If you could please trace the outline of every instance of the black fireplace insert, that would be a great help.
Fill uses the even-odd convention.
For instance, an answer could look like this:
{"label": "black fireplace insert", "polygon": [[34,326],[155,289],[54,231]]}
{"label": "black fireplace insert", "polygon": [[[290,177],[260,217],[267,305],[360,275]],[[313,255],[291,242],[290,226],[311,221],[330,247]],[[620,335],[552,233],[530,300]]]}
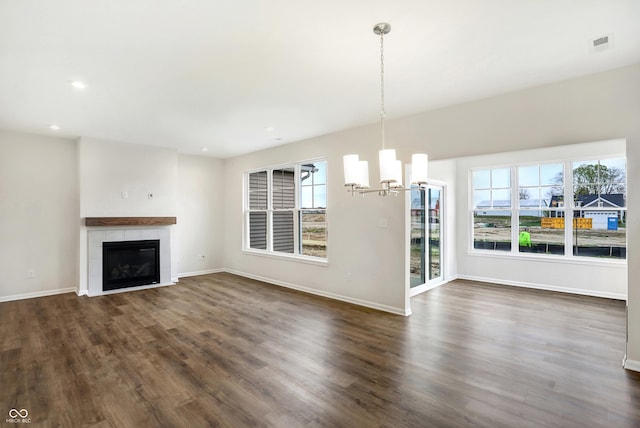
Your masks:
{"label": "black fireplace insert", "polygon": [[103,242],[103,291],[160,283],[160,240],[140,240],[136,241]]}

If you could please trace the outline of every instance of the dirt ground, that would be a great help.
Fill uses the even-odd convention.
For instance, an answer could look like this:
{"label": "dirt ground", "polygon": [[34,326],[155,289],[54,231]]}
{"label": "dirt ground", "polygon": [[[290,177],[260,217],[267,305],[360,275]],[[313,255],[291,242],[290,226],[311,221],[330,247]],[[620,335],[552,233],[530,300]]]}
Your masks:
{"label": "dirt ground", "polygon": [[[325,218],[325,214],[309,214],[305,216],[302,231],[303,254],[319,257],[326,257],[326,244],[327,234]],[[579,246],[598,246],[600,245],[626,247],[626,228],[620,228],[616,230],[582,229],[576,230]],[[564,244],[564,231],[560,229],[553,229],[537,227],[528,227],[532,243]],[[488,241],[507,242],[511,240],[511,229],[502,227],[481,227],[474,227],[474,236],[476,240]],[[412,229],[412,238],[419,238],[421,233],[418,229]],[[575,232],[571,240],[575,243],[576,235]],[[413,271],[416,266],[412,266]]]}
{"label": "dirt ground", "polygon": [[[626,228],[620,228],[616,230],[584,229],[575,229],[572,239],[575,243],[576,235],[580,246],[597,246],[601,245],[614,246],[626,246]],[[559,244],[564,244],[564,230],[560,229],[552,229],[536,227],[529,227],[532,244],[540,243]],[[511,230],[508,228],[494,227],[474,227],[474,237],[476,240],[497,241],[509,242],[511,238]]]}
{"label": "dirt ground", "polygon": [[303,254],[318,257],[326,257],[326,246],[327,234],[326,215],[324,214],[314,213],[312,214],[303,214],[302,223],[302,246]]}

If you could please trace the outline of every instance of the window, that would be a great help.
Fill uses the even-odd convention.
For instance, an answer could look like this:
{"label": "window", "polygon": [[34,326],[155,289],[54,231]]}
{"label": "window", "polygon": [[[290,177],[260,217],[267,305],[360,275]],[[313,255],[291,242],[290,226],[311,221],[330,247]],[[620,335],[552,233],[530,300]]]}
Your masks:
{"label": "window", "polygon": [[[472,238],[474,249],[519,253],[539,253],[553,255],[626,259],[626,163],[624,158],[583,161],[571,161],[475,170],[471,172],[473,211],[473,223]],[[517,230],[512,230],[512,224],[518,224]]]}
{"label": "window", "polygon": [[441,246],[443,233],[442,224],[442,206],[444,187],[436,184],[429,184],[426,189],[411,186],[411,199],[410,262],[410,287],[414,288],[433,280],[441,280],[443,275]]}
{"label": "window", "polygon": [[564,254],[565,243],[564,220],[564,184],[563,164],[550,164],[523,166],[517,168],[518,182],[518,251],[551,254]]}
{"label": "window", "polygon": [[574,255],[592,257],[626,258],[626,164],[625,159],[608,159],[573,162],[573,173],[574,223],[572,241]]}
{"label": "window", "polygon": [[249,247],[252,248],[265,250],[267,247],[267,171],[261,171],[249,174],[249,222],[250,228]]}
{"label": "window", "polygon": [[327,190],[326,177],[326,162],[318,162],[314,164],[305,164],[300,166],[301,172],[300,178],[301,194],[301,199],[299,217],[300,230],[299,244],[299,253],[305,255],[326,258],[327,229],[326,208],[326,194]]}
{"label": "window", "polygon": [[485,249],[501,251],[511,251],[511,225],[512,221],[511,186],[511,168],[500,168],[495,169],[477,170],[472,172],[473,204],[473,247],[477,249]]}
{"label": "window", "polygon": [[426,283],[425,266],[426,262],[425,253],[426,229],[427,220],[425,206],[426,193],[424,189],[412,186],[411,191],[411,221],[410,244],[410,287],[414,287]]}
{"label": "window", "polygon": [[247,198],[245,216],[245,249],[262,250],[269,253],[286,254],[323,258],[327,257],[326,180],[326,161],[315,161],[270,168],[247,173],[246,186]]}
{"label": "window", "polygon": [[287,253],[294,253],[295,244],[294,233],[295,197],[295,171],[293,167],[272,170],[272,221],[273,231],[272,235],[273,251]]}

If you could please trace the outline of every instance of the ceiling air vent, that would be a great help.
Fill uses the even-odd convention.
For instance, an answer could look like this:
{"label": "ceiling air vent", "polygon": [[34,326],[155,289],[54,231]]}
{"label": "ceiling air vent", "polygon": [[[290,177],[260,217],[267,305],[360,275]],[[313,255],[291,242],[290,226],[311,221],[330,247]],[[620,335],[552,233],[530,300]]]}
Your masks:
{"label": "ceiling air vent", "polygon": [[591,39],[589,43],[589,49],[592,53],[607,50],[613,46],[613,34],[607,34]]}
{"label": "ceiling air vent", "polygon": [[593,44],[594,48],[598,48],[600,46],[605,45],[609,43],[609,38],[608,36],[604,36],[597,39],[593,40]]}

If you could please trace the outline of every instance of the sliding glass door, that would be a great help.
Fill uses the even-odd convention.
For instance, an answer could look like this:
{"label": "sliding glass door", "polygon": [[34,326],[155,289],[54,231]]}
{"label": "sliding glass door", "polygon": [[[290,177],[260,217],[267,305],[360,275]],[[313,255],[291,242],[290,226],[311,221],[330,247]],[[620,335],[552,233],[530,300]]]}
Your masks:
{"label": "sliding glass door", "polygon": [[442,217],[444,187],[439,185],[430,185],[425,189],[412,188],[411,195],[410,270],[410,287],[419,292],[418,287],[442,281],[443,275],[442,245],[443,239]]}

